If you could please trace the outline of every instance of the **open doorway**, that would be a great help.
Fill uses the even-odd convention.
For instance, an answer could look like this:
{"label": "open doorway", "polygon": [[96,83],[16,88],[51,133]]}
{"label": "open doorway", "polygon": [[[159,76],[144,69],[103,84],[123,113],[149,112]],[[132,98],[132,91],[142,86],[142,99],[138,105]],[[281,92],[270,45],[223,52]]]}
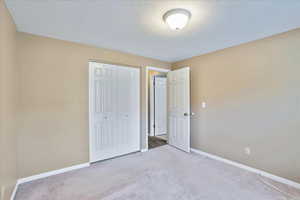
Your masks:
{"label": "open doorway", "polygon": [[164,72],[151,69],[152,70],[148,70],[148,112],[148,131],[147,129],[148,135],[148,148],[150,149],[158,147],[167,144],[168,137],[167,136],[167,72]]}
{"label": "open doorway", "polygon": [[[161,146],[167,144],[186,152],[190,152],[190,118],[193,114],[190,110],[190,71],[189,67],[183,67],[183,68],[171,71],[171,70],[152,67],[146,67],[145,77],[146,75],[145,101],[146,99],[145,108],[145,127],[143,133],[146,144],[146,149],[140,150],[143,152],[149,149]],[[162,114],[160,111],[164,110],[164,106],[166,114]],[[160,94],[156,95],[158,91],[165,95]],[[165,107],[163,102],[163,100],[165,96]],[[166,82],[165,86],[161,86]],[[161,92],[165,90],[165,93]]]}

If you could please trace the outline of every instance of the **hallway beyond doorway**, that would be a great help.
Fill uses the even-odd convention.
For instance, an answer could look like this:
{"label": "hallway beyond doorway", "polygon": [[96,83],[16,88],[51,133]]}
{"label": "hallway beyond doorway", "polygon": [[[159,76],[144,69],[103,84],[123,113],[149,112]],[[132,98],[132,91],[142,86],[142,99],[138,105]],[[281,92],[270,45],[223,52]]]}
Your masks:
{"label": "hallway beyond doorway", "polygon": [[167,140],[162,138],[158,136],[149,136],[148,139],[148,148],[150,149],[162,146],[167,144]]}

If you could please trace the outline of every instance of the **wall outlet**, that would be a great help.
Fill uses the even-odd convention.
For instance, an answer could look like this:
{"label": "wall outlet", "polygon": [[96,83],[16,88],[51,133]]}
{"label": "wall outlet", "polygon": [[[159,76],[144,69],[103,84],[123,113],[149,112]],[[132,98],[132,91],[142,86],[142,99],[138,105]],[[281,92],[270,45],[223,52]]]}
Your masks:
{"label": "wall outlet", "polygon": [[245,147],[244,152],[245,150],[245,154],[250,155],[251,153],[251,149],[249,147]]}

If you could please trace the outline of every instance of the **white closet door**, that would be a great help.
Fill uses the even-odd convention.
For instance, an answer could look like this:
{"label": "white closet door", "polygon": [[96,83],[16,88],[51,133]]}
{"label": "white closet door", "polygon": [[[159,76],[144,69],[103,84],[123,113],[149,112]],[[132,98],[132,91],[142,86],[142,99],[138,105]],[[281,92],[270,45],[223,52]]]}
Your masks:
{"label": "white closet door", "polygon": [[167,78],[165,77],[157,77],[156,75],[155,80],[155,93],[154,97],[155,101],[155,135],[159,135],[166,134],[167,130],[167,97],[166,99],[167,93]]}
{"label": "white closet door", "polygon": [[90,62],[90,158],[91,162],[102,160],[140,150],[139,117],[139,70],[132,68]]}
{"label": "white closet door", "polygon": [[169,144],[187,152],[190,152],[190,92],[190,77],[189,68],[184,68],[174,71],[168,72],[168,117],[168,142]]}

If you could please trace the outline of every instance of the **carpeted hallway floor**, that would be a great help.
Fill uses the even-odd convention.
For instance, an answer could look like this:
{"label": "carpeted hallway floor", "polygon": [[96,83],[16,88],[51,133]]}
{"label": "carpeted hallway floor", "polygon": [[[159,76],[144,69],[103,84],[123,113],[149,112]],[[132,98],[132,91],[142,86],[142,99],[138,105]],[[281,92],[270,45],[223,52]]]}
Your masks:
{"label": "carpeted hallway floor", "polygon": [[263,181],[274,184],[287,194],[284,195],[268,186],[261,181],[259,176],[232,166],[201,156],[194,154],[188,154],[166,145],[161,147],[156,148],[144,153],[137,153],[102,162],[96,163],[90,167],[81,169],[20,185],[19,189],[17,192],[16,200],[121,200],[286,200],[289,194],[296,197],[300,197],[300,192],[297,190],[278,183],[273,182],[264,178]]}

